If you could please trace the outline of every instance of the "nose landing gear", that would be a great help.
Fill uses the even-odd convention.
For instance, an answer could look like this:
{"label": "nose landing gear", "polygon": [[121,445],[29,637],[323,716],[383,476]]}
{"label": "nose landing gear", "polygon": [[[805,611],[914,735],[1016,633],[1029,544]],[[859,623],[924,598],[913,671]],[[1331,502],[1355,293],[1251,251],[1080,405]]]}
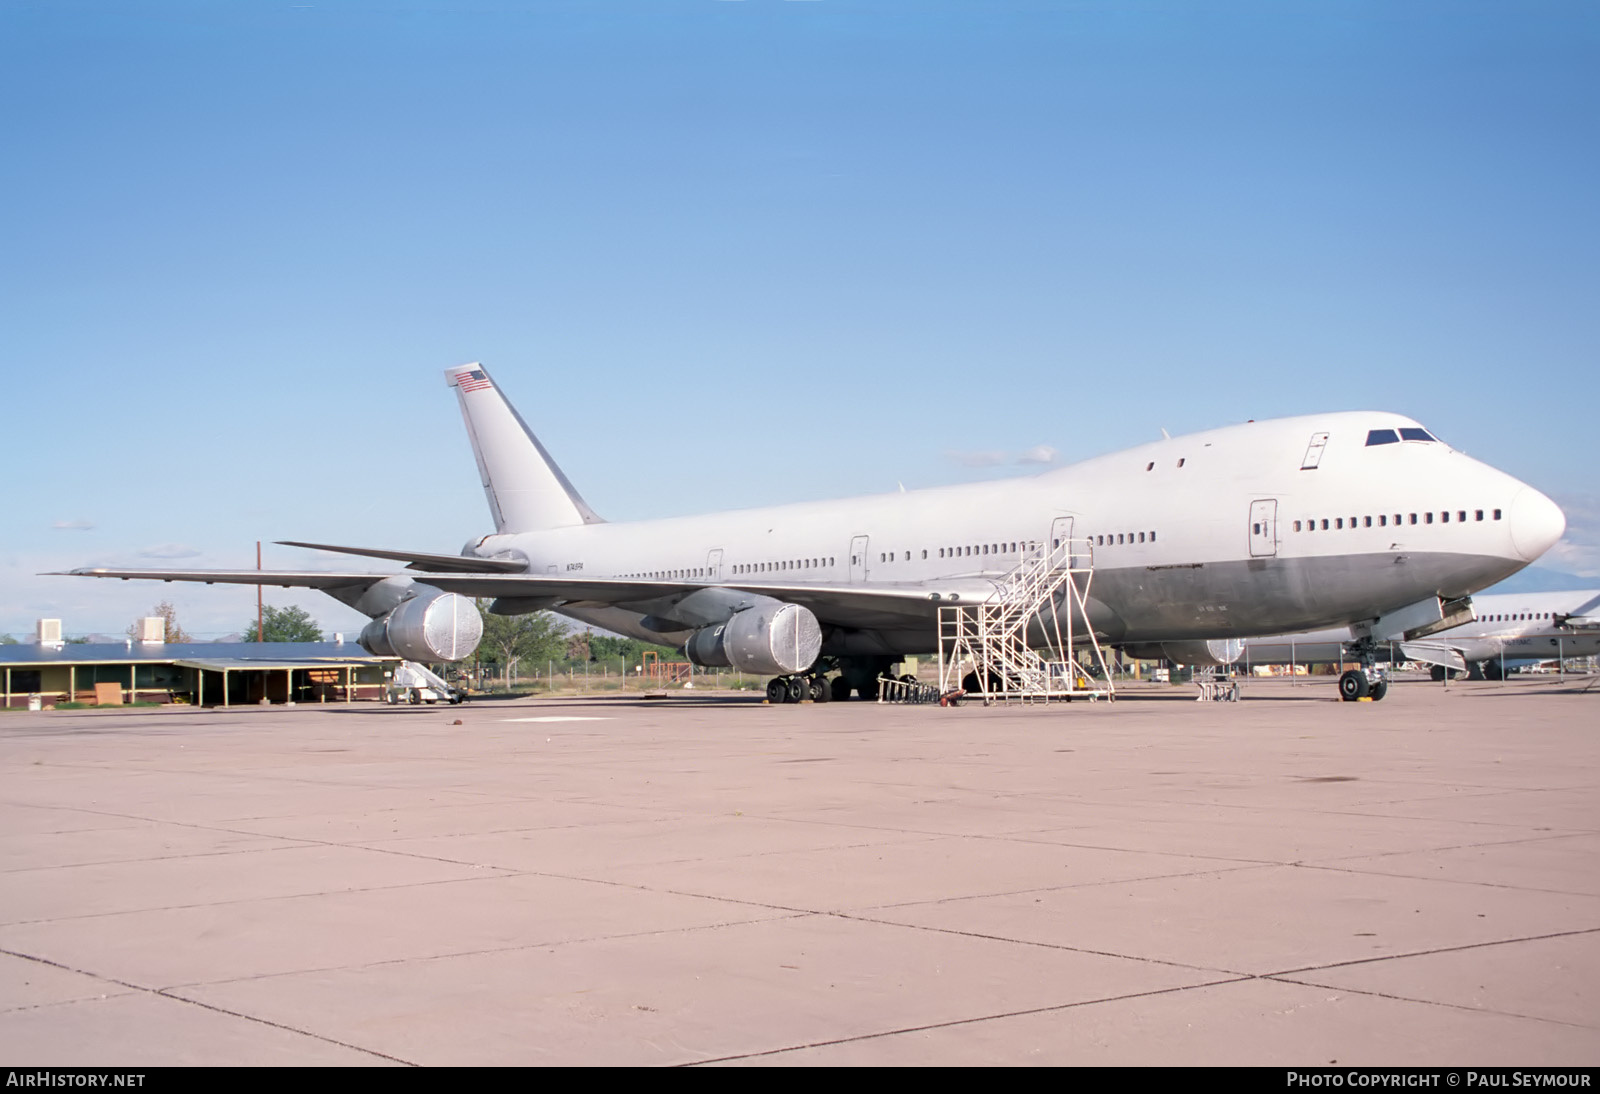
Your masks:
{"label": "nose landing gear", "polygon": [[1354,702],[1363,700],[1380,701],[1386,696],[1389,683],[1388,678],[1375,668],[1374,652],[1369,642],[1357,646],[1356,651],[1362,667],[1346,671],[1339,679],[1340,696],[1343,701]]}

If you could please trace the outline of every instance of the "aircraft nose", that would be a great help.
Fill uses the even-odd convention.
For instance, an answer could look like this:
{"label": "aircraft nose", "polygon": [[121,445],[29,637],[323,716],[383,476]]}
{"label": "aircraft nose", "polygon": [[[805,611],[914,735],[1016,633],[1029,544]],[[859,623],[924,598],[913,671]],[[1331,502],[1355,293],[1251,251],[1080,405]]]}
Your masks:
{"label": "aircraft nose", "polygon": [[1509,529],[1513,546],[1520,557],[1531,562],[1539,557],[1559,540],[1564,533],[1566,525],[1564,513],[1550,498],[1530,487],[1525,487],[1516,494],[1512,501],[1509,512]]}

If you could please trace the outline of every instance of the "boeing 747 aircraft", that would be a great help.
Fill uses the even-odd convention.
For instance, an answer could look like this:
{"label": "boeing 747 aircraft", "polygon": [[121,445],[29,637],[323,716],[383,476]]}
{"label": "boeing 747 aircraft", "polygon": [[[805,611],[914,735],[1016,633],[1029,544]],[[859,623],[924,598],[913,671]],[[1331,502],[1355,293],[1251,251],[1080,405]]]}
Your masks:
{"label": "boeing 747 aircraft", "polygon": [[[1389,653],[1397,659],[1431,663],[1435,680],[1443,680],[1446,672],[1471,674],[1473,678],[1500,679],[1511,665],[1559,658],[1600,656],[1600,590],[1483,595],[1474,599],[1475,620],[1413,641],[1399,641]],[[1356,659],[1348,654],[1354,637],[1348,627],[1306,633],[1247,639],[1239,644],[1239,658],[1251,665],[1324,663]]]}
{"label": "boeing 747 aircraft", "polygon": [[906,655],[934,650],[939,606],[986,599],[1028,549],[1060,550],[1094,571],[1087,624],[1102,642],[1187,663],[1208,655],[1208,640],[1353,625],[1364,664],[1378,643],[1400,636],[1412,640],[1471,618],[1469,595],[1519,570],[1557,541],[1566,526],[1561,510],[1538,490],[1450,448],[1413,419],[1387,412],[1341,412],[1250,423],[1149,443],[1027,478],[649,521],[608,523],[586,503],[480,364],[446,370],[457,393],[495,528],[469,541],[458,554],[289,542],[293,545],[403,562],[408,573],[90,568],[71,571],[81,576],[316,587],[373,619],[358,640],[368,651],[427,663],[470,656],[482,634],[472,597],[493,598],[492,612],[513,615],[545,609],[624,635],[682,647],[695,663],[778,677],[770,693],[788,700],[874,694],[878,675]]}

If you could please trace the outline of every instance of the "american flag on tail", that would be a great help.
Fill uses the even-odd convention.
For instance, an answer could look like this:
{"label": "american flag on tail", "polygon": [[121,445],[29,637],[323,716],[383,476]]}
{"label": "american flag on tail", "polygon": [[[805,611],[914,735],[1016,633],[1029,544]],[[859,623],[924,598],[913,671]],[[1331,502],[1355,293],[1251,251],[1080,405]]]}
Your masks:
{"label": "american flag on tail", "polygon": [[474,369],[455,373],[454,377],[457,385],[464,393],[492,387],[491,381],[482,370]]}

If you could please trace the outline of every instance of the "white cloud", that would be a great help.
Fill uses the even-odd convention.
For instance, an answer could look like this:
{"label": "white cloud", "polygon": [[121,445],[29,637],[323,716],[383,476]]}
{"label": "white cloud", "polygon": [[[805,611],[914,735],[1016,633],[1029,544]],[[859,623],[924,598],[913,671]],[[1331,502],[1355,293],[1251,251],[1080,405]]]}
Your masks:
{"label": "white cloud", "polygon": [[1057,462],[1059,454],[1056,449],[1048,445],[1040,444],[1026,450],[1017,457],[1016,463],[1022,465],[1051,465]]}
{"label": "white cloud", "polygon": [[1535,563],[1542,568],[1557,570],[1585,577],[1600,577],[1600,495],[1582,494],[1561,494],[1552,498],[1562,507],[1567,519],[1567,527],[1563,538]]}
{"label": "white cloud", "polygon": [[52,528],[58,530],[66,530],[83,531],[92,530],[95,526],[91,521],[81,519],[73,520],[59,520],[52,523]]}

